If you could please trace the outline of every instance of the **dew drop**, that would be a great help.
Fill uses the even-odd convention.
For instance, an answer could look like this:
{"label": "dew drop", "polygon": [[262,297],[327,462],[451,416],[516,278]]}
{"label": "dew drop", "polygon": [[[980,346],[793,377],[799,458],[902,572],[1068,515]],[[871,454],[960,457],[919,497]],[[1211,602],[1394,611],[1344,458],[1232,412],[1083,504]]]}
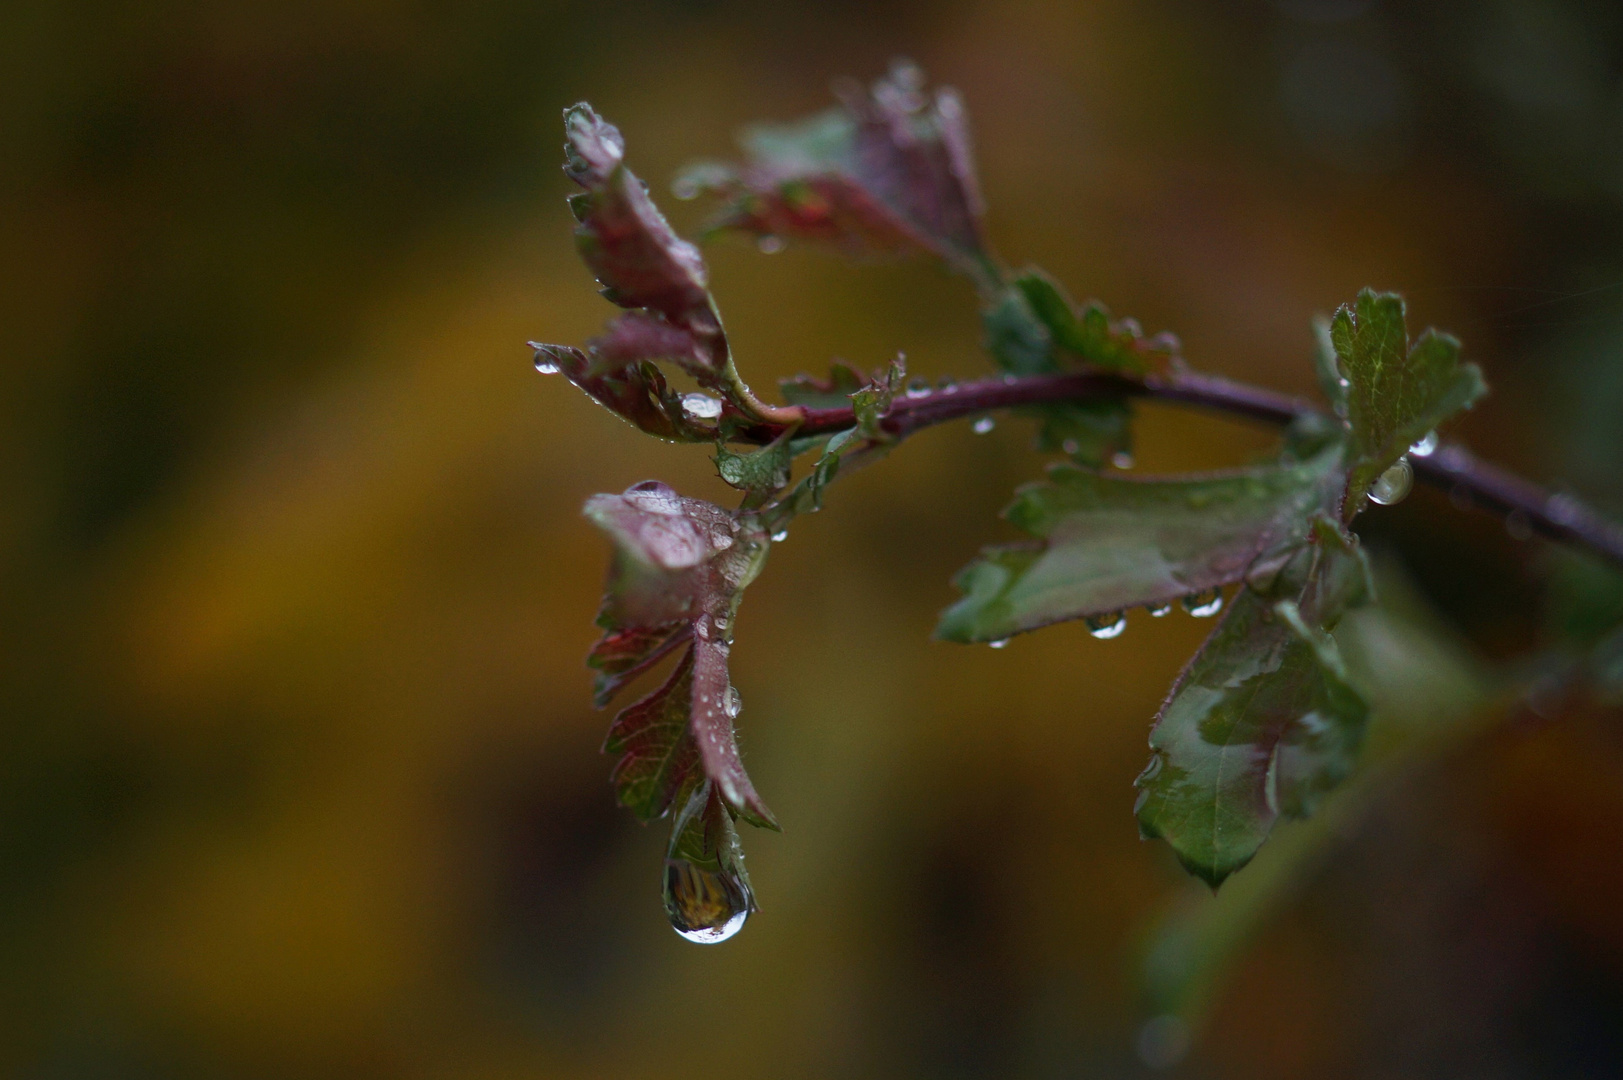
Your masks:
{"label": "dew drop", "polygon": [[722,403],[717,399],[705,394],[695,392],[686,394],[682,399],[682,406],[685,413],[692,417],[702,419],[716,419],[722,414]]}
{"label": "dew drop", "polygon": [[1173,609],[1171,602],[1158,605],[1148,606],[1146,608],[1147,613],[1153,617],[1160,618],[1170,614]]}
{"label": "dew drop", "polygon": [[928,382],[922,378],[916,377],[908,381],[905,393],[908,398],[915,399],[927,396],[930,391]]}
{"label": "dew drop", "polygon": [[1117,637],[1125,631],[1127,621],[1125,613],[1119,611],[1110,613],[1088,617],[1084,620],[1091,635],[1097,639],[1106,640]]}
{"label": "dew drop", "polygon": [[1417,457],[1429,457],[1435,452],[1439,444],[1439,439],[1435,431],[1430,431],[1410,447],[1409,453]]}
{"label": "dew drop", "polygon": [[789,536],[789,532],[787,528],[783,528],[773,532],[770,539],[775,543],[780,543],[786,540]]}
{"label": "dew drop", "polygon": [[776,235],[766,234],[757,239],[757,249],[764,254],[774,254],[783,250],[785,246],[784,240]]}
{"label": "dew drop", "polygon": [[561,370],[559,365],[550,354],[537,351],[534,364],[536,372],[545,375],[551,375],[558,374]]}
{"label": "dew drop", "polygon": [[993,640],[988,643],[991,648],[996,649],[1003,649],[1009,644],[1010,640],[1009,638],[1003,638],[1001,639]]}
{"label": "dew drop", "polygon": [[995,426],[995,420],[989,416],[984,416],[973,422],[972,430],[975,434],[982,435],[988,434],[994,430]]}
{"label": "dew drop", "polygon": [[753,908],[753,898],[747,885],[734,874],[712,871],[680,859],[666,859],[663,893],[665,909],[673,929],[686,940],[702,944],[720,943],[735,935],[743,926]]}
{"label": "dew drop", "polygon": [[1372,501],[1380,505],[1391,505],[1401,501],[1408,495],[1413,485],[1413,471],[1407,459],[1400,459],[1378,477],[1369,490],[1369,496]]}
{"label": "dew drop", "polygon": [[943,375],[937,381],[937,388],[945,393],[955,393],[957,390],[956,380],[950,375]]}
{"label": "dew drop", "polygon": [[1113,454],[1111,458],[1111,464],[1116,468],[1122,470],[1127,470],[1132,468],[1134,464],[1134,460],[1131,454],[1124,451],[1120,451]]}
{"label": "dew drop", "polygon": [[1182,599],[1182,605],[1189,614],[1195,617],[1209,617],[1217,614],[1223,606],[1223,596],[1221,590],[1216,587],[1206,592],[1189,594]]}
{"label": "dew drop", "polygon": [[729,718],[736,719],[742,710],[741,696],[736,687],[729,686],[725,700],[725,710]]}

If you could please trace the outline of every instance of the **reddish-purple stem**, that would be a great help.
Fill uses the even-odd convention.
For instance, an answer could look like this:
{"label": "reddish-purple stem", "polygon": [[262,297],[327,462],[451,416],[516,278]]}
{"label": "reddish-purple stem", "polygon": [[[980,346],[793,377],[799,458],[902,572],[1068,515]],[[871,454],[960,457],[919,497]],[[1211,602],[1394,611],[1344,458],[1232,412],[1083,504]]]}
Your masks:
{"label": "reddish-purple stem", "polygon": [[[901,437],[928,426],[1019,405],[1121,396],[1173,401],[1283,426],[1299,416],[1323,412],[1301,398],[1192,372],[1137,376],[1090,371],[1051,375],[992,377],[897,397],[881,422],[885,432]],[[1623,568],[1623,528],[1572,496],[1554,492],[1480,459],[1458,443],[1444,443],[1429,456],[1410,458],[1417,478],[1448,491],[1454,501],[1493,513],[1534,534],[1586,548]],[[797,435],[832,434],[856,423],[851,408],[804,409]],[[766,422],[739,431],[740,440],[765,444],[784,432],[786,425]]]}

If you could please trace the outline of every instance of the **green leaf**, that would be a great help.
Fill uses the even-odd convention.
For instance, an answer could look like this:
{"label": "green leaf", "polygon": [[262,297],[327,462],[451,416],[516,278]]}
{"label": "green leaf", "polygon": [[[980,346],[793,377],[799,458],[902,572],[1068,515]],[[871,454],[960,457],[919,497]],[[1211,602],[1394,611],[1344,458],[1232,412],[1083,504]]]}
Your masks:
{"label": "green leaf", "polygon": [[1473,364],[1459,362],[1459,341],[1429,328],[1411,344],[1407,336],[1404,301],[1396,293],[1379,294],[1365,288],[1353,307],[1342,306],[1331,319],[1330,336],[1340,377],[1346,379],[1346,412],[1354,453],[1343,514],[1347,521],[1362,508],[1368,489],[1381,474],[1407,452],[1408,448],[1459,410],[1468,408],[1487,391],[1479,369]]}
{"label": "green leaf", "polygon": [[1059,284],[1040,269],[1029,267],[1014,278],[1013,284],[1046,329],[1052,344],[1095,366],[1140,373],[1147,368],[1146,359],[1158,356],[1164,359],[1176,353],[1176,341],[1166,335],[1146,340],[1137,324],[1131,320],[1112,321],[1107,310],[1095,300],[1078,309]]}
{"label": "green leaf", "polygon": [[587,502],[586,515],[610,535],[616,554],[598,621],[606,632],[588,662],[599,670],[599,700],[604,702],[632,677],[684,642],[688,647],[665,685],[618,715],[604,750],[622,755],[613,773],[620,800],[646,820],[667,813],[680,793],[709,780],[732,810],[753,824],[776,828],[776,823],[742,767],[733,728],[735,694],[730,685],[727,664],[731,629],[742,592],[760,571],[770,544],[753,515],[734,515],[710,503],[682,497],[663,484],[646,481],[619,495],[597,495]]}
{"label": "green leaf", "polygon": [[727,206],[712,229],[736,229],[756,234],[829,243],[854,253],[934,254],[986,285],[998,277],[981,228],[983,210],[964,111],[956,92],[944,88],[928,94],[918,67],[900,61],[867,92],[853,82],[837,87],[842,106],[792,124],[751,126],[742,137],[747,163],[736,170],[701,162],[677,178],[678,191],[719,195]]}
{"label": "green leaf", "polygon": [[1346,608],[1368,597],[1368,570],[1353,538],[1321,518],[1312,544],[1304,546],[1266,593],[1249,586],[1241,588],[1227,614],[1175,685],[1151,732],[1152,761],[1135,783],[1141,791],[1136,810],[1143,835],[1164,838],[1191,872],[1215,887],[1252,858],[1279,817],[1304,817],[1350,772],[1364,733],[1369,707],[1350,684],[1329,633]]}
{"label": "green leaf", "polygon": [[1110,614],[1140,605],[1157,606],[1244,579],[1267,555],[1308,538],[1310,517],[1341,485],[1338,447],[1307,461],[1175,479],[1136,479],[1063,466],[1051,468],[1048,480],[1023,487],[1003,516],[1043,543],[990,548],[954,580],[965,595],[942,615],[935,633],[942,639],[968,642],[997,640],[1059,621]]}
{"label": "green leaf", "polygon": [[792,461],[793,432],[791,428],[768,445],[755,450],[741,453],[734,451],[724,444],[718,443],[714,460],[720,477],[729,485],[749,493],[750,500],[756,505],[789,483]]}

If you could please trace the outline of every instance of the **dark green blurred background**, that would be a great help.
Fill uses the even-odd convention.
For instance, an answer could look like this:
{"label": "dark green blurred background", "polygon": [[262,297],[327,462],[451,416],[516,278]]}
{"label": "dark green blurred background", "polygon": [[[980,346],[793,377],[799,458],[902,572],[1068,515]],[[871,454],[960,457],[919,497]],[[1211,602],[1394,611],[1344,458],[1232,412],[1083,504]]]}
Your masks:
{"label": "dark green blurred background", "polygon": [[[1138,842],[1130,808],[1150,715],[1206,626],[1180,615],[1102,643],[1066,626],[992,653],[928,641],[952,571],[1005,529],[993,514],[1039,467],[1020,424],[932,431],[834,491],[828,513],[800,522],[749,596],[734,654],[749,767],[786,831],[745,836],[763,909],[732,944],[689,946],[664,925],[656,888],[664,836],[614,808],[584,668],[606,545],[576,513],[584,497],[657,476],[696,496],[722,497],[703,450],[647,441],[531,366],[526,338],[580,343],[612,313],[574,257],[559,168],[562,107],[586,97],[626,131],[632,164],[660,193],[688,157],[726,155],[739,124],[822,109],[832,75],[875,76],[904,53],[968,98],[999,250],[1182,339],[1195,365],[1308,393],[1309,320],[1369,285],[1406,291],[1413,321],[1455,330],[1497,391],[1458,431],[1480,452],[1618,508],[1623,478],[1623,10],[1613,0],[823,3],[25,1],[0,32],[0,336],[0,1073],[21,1077],[1128,1077],[1142,1074],[1137,954],[1164,903],[1203,903],[1162,846]],[[1616,712],[1572,706],[1544,724],[1511,718],[1395,789],[1281,911],[1223,983],[1203,1035],[1173,1074],[1194,1077],[1594,1077],[1623,1075],[1623,740]],[[745,372],[758,386],[839,355],[871,367],[901,349],[927,375],[984,371],[970,286],[923,264],[850,266],[814,250],[765,257],[738,243],[711,252],[712,280]],[[1500,661],[1540,644],[1545,551],[1428,491],[1362,527],[1480,655]],[[1266,431],[1147,407],[1137,460],[1147,470],[1236,463],[1268,444]]]}

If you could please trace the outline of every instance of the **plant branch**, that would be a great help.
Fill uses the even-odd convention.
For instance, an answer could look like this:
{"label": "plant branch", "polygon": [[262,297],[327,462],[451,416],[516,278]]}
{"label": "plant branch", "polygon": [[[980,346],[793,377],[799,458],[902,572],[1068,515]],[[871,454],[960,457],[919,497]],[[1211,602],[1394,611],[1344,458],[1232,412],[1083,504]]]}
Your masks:
{"label": "plant branch", "polygon": [[[1020,405],[1121,396],[1170,401],[1283,426],[1300,416],[1325,413],[1301,398],[1193,372],[1130,376],[1100,370],[1061,374],[980,379],[898,397],[880,423],[885,432],[900,437],[929,426]],[[1429,456],[1410,458],[1419,479],[1449,492],[1453,501],[1485,510],[1541,536],[1587,549],[1623,568],[1623,527],[1570,495],[1554,492],[1476,457],[1459,443],[1445,443]],[[796,435],[832,434],[856,424],[851,408],[817,409],[805,409]],[[738,440],[765,445],[784,432],[787,425],[767,422],[740,429]]]}

